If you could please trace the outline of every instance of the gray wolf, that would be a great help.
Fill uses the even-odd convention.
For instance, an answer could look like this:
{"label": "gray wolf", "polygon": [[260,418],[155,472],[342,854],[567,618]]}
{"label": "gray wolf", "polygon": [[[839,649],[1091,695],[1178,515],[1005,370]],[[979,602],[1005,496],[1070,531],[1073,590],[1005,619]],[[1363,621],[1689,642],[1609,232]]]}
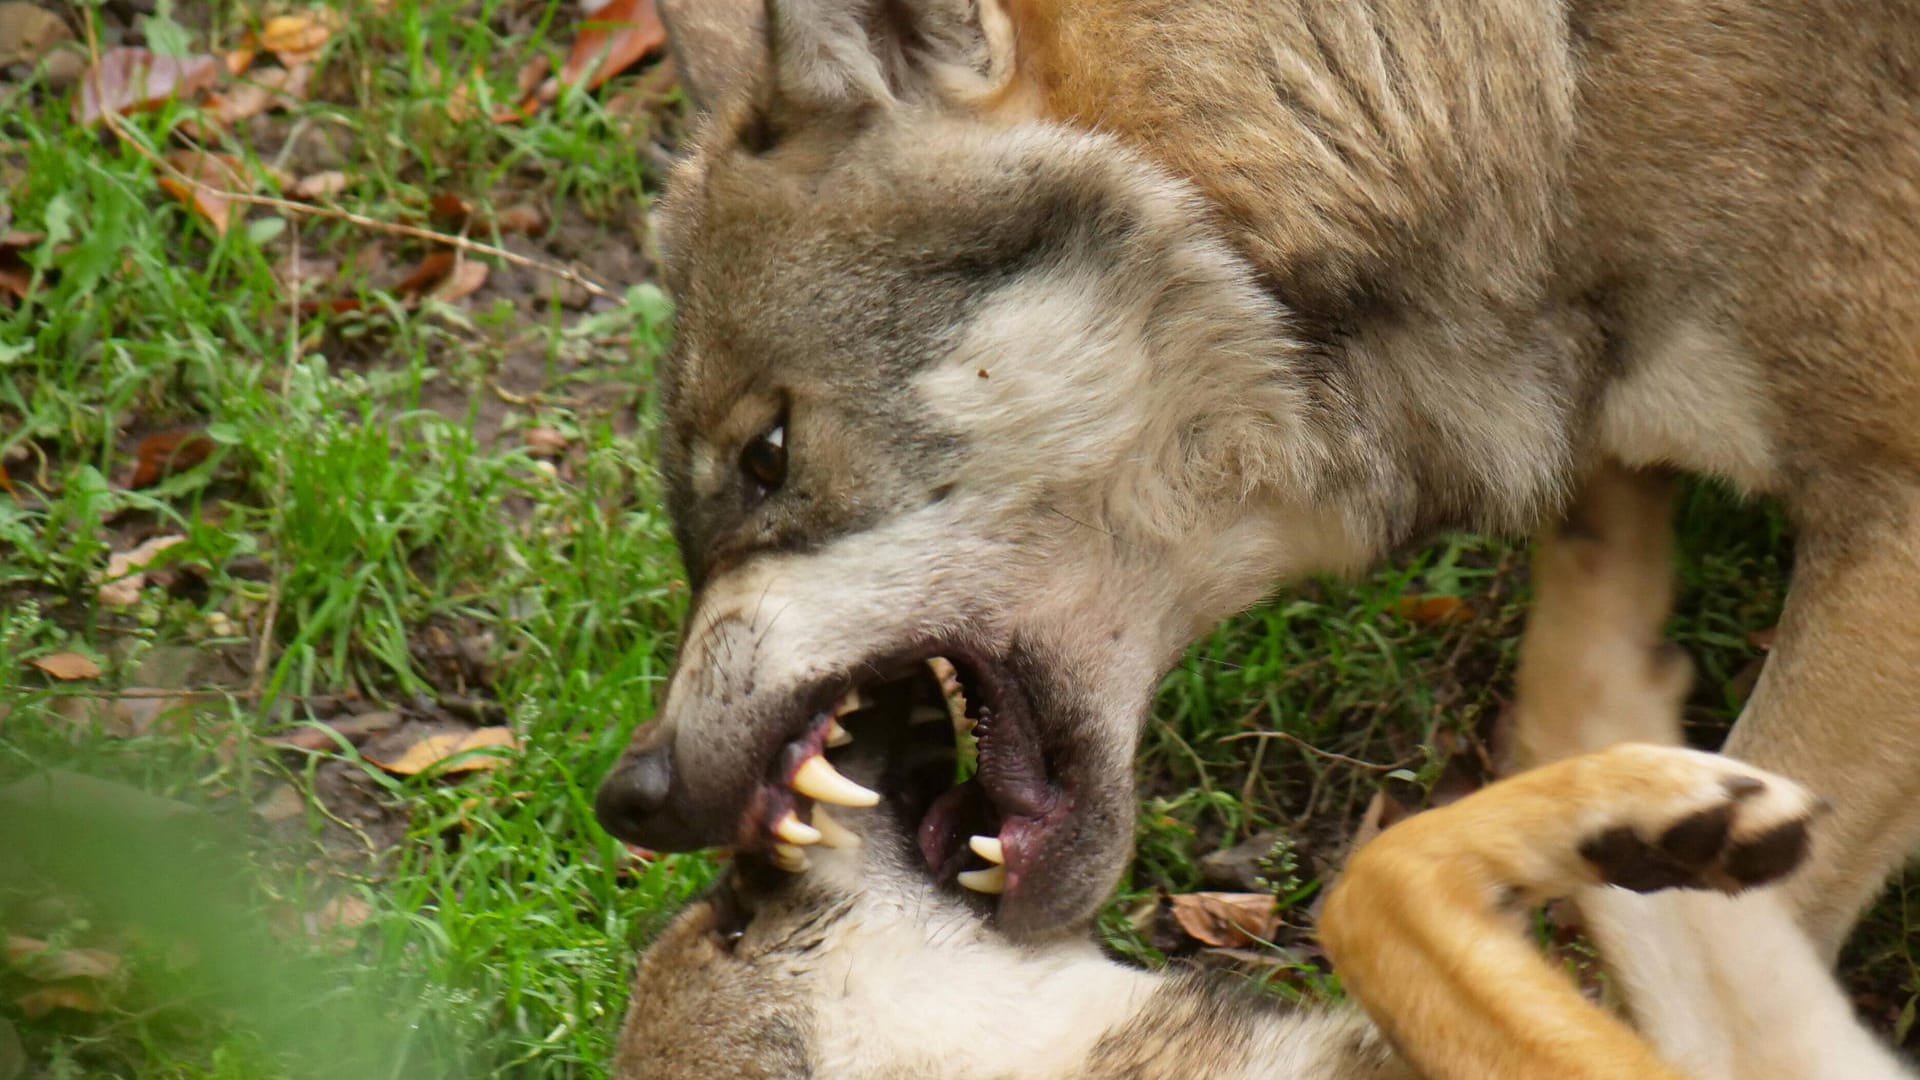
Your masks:
{"label": "gray wolf", "polygon": [[650,847],[769,849],[809,835],[784,824],[834,785],[816,765],[834,703],[937,655],[983,709],[976,794],[1005,856],[995,887],[999,930],[1032,941],[1082,926],[1125,866],[1133,816],[1131,760],[1156,681],[1197,634],[1291,578],[1363,568],[1436,530],[1551,531],[1581,519],[1591,478],[1613,469],[1689,469],[1783,501],[1797,531],[1796,575],[1772,655],[1726,751],[1829,799],[1828,839],[1785,887],[1785,905],[1827,956],[1920,835],[1920,424],[1920,3],[1786,0],[1220,0],[714,0],[677,47],[711,113],[661,205],[669,286],[680,307],[676,347],[660,373],[662,467],[694,597],[677,664],[657,714],[600,790],[598,814],[612,831]]}

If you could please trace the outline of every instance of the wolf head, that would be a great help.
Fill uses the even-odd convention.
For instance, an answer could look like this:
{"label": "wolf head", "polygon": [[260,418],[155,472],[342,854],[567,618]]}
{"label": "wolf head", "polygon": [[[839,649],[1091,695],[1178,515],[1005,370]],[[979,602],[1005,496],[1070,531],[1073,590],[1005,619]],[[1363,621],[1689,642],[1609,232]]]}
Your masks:
{"label": "wolf head", "polygon": [[787,812],[805,813],[816,792],[793,793],[793,777],[826,739],[836,701],[935,656],[951,661],[981,728],[975,802],[1006,850],[1000,926],[1017,936],[1056,931],[1087,920],[1123,870],[1133,829],[1132,758],[1156,682],[1197,632],[1261,595],[1279,572],[1343,564],[1356,525],[1311,508],[1329,455],[1303,417],[1317,405],[1279,309],[1217,235],[1191,189],[1110,138],[1045,120],[1006,13],[995,0],[772,0],[739,13],[761,45],[715,71],[679,43],[712,109],[662,208],[670,287],[679,305],[676,346],[661,370],[662,468],[693,595],[678,662],[655,721],[641,732],[599,794],[599,817],[612,832],[653,848],[768,847]]}

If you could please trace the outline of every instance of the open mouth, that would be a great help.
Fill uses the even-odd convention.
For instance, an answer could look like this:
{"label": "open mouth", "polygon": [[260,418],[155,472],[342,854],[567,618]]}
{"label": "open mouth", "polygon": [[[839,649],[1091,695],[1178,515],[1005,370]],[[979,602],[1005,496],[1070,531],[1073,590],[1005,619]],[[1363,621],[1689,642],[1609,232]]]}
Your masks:
{"label": "open mouth", "polygon": [[[1021,686],[1003,666],[951,650],[868,667],[874,677],[820,695],[826,704],[809,710],[803,730],[780,747],[742,825],[744,847],[766,850],[774,864],[795,873],[807,868],[807,847],[841,847],[859,842],[833,815],[845,808],[873,807],[885,799],[900,819],[914,825],[915,844],[931,875],[982,894],[1018,895],[1026,869],[1070,808],[1065,792],[1053,781],[1034,726],[1032,705]],[[849,778],[843,769],[873,778],[880,792]],[[876,749],[884,760],[878,770],[866,767]]]}

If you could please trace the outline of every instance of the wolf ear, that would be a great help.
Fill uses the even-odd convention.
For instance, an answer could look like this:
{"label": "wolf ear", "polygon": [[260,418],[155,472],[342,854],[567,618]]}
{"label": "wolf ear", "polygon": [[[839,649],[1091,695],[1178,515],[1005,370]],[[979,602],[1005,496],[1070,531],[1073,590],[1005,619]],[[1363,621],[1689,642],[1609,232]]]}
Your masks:
{"label": "wolf ear", "polygon": [[766,65],[765,0],[657,0],[657,7],[668,32],[669,43],[683,89],[696,107],[704,112],[713,109],[731,89],[748,85]]}
{"label": "wolf ear", "polygon": [[1016,75],[1014,27],[1005,0],[764,0],[767,48],[771,56],[773,98],[799,112],[916,103],[969,107],[984,106],[1010,84]]}

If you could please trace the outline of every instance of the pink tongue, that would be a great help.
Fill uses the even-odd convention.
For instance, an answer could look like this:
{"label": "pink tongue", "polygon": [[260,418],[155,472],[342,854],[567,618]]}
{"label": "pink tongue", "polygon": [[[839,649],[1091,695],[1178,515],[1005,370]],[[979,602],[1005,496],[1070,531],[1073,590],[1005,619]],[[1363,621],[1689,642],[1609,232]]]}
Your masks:
{"label": "pink tongue", "polygon": [[943,793],[932,803],[917,830],[917,842],[924,860],[935,874],[944,876],[949,868],[945,864],[965,854],[967,837],[963,835],[965,812],[969,801],[979,796],[976,781],[968,781]]}

